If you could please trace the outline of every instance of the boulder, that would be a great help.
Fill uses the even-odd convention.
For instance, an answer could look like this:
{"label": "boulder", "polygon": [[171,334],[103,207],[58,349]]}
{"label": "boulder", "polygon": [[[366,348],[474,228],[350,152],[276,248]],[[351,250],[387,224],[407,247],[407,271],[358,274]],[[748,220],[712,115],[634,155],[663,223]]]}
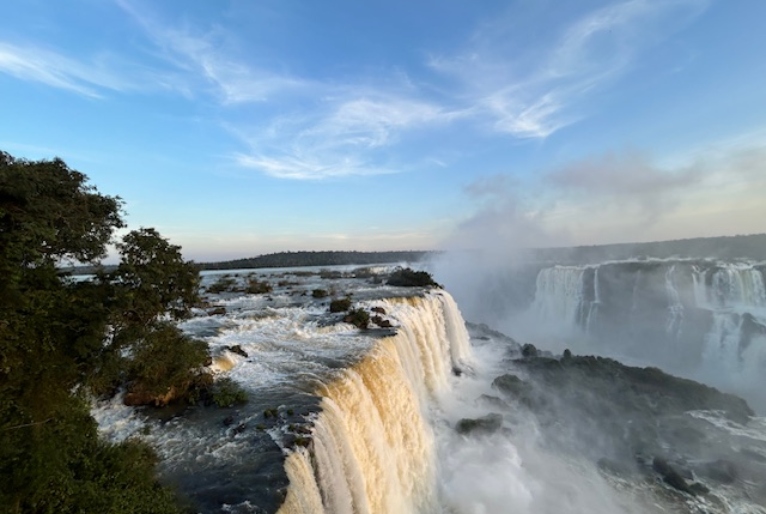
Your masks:
{"label": "boulder", "polygon": [[538,351],[536,347],[532,344],[527,343],[529,344],[524,344],[521,351],[524,358],[538,357]]}
{"label": "boulder", "polygon": [[501,414],[496,413],[491,413],[480,418],[462,418],[456,425],[456,431],[461,434],[466,435],[472,433],[481,433],[490,434],[499,430],[502,426],[503,419]]}
{"label": "boulder", "polygon": [[239,345],[233,345],[231,346],[226,346],[225,349],[231,352],[241,356],[247,358],[249,357],[248,353]]}

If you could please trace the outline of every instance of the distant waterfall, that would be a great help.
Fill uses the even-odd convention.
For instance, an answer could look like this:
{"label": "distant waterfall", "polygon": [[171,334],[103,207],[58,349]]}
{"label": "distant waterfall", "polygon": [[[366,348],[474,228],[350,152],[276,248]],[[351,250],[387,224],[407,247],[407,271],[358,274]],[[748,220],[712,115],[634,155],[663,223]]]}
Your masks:
{"label": "distant waterfall", "polygon": [[[539,327],[538,334],[564,334],[573,350],[605,352],[620,357],[634,357],[675,371],[705,378],[722,387],[741,388],[744,372],[749,375],[747,387],[753,388],[755,383],[762,384],[766,373],[766,264],[696,260],[644,260],[640,261],[615,261],[585,266],[556,266],[543,269],[538,273],[534,299],[527,312]],[[583,346],[577,347],[578,338]]]}
{"label": "distant waterfall", "polygon": [[285,466],[291,483],[285,502],[279,512],[283,514],[375,514],[424,512],[435,503],[434,438],[424,414],[427,405],[448,390],[448,379],[453,370],[469,366],[471,357],[468,335],[454,300],[445,292],[436,292],[424,296],[381,302],[388,314],[399,322],[397,335],[381,339],[360,362],[340,372],[335,379],[319,388],[322,410],[315,423],[312,448],[296,450],[288,456]]}

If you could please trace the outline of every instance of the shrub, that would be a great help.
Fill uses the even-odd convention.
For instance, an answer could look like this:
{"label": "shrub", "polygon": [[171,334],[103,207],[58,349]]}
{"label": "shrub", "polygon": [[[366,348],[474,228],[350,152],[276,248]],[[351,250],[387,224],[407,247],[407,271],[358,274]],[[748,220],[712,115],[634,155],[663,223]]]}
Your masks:
{"label": "shrub", "polygon": [[209,357],[207,343],[188,337],[176,327],[168,323],[157,323],[153,330],[146,335],[141,342],[134,347],[132,358],[126,363],[127,367],[126,379],[130,382],[129,391],[125,398],[126,402],[131,402],[136,405],[151,403],[159,405],[185,400],[197,380],[197,376]]}
{"label": "shrub", "polygon": [[249,294],[264,294],[272,292],[273,288],[267,281],[260,281],[256,278],[252,278],[248,280],[248,285],[245,291]]}
{"label": "shrub", "polygon": [[224,275],[211,285],[207,287],[207,292],[215,294],[219,294],[223,292],[230,291],[233,289],[236,284],[236,280],[230,276]]}
{"label": "shrub", "polygon": [[234,381],[228,377],[224,377],[214,382],[210,391],[212,402],[217,406],[222,408],[247,403],[247,393]]}
{"label": "shrub", "polygon": [[364,309],[360,308],[357,308],[350,311],[344,318],[344,322],[349,323],[361,329],[366,329],[369,327],[370,317],[368,313]]}
{"label": "shrub", "polygon": [[312,297],[317,298],[324,298],[328,296],[329,294],[327,290],[323,289],[314,289],[312,292]]}
{"label": "shrub", "polygon": [[331,313],[344,312],[349,310],[351,306],[351,300],[348,296],[344,298],[332,300],[329,307]]}
{"label": "shrub", "polygon": [[392,273],[387,282],[388,285],[406,287],[442,287],[434,281],[432,276],[430,273],[423,271],[415,271],[410,268],[398,268]]}

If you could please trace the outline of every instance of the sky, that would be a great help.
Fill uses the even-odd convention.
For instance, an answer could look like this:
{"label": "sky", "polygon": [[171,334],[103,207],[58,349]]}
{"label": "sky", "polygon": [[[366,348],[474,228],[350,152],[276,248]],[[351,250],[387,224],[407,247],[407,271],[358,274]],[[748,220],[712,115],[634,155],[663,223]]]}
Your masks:
{"label": "sky", "polygon": [[762,0],[483,0],[357,1],[237,0],[27,0],[3,2],[0,8],[0,149],[27,159],[58,158],[87,175],[100,192],[123,198],[130,228],[155,227],[196,261],[239,258],[287,250],[385,250],[584,245],[766,232],[766,3]]}

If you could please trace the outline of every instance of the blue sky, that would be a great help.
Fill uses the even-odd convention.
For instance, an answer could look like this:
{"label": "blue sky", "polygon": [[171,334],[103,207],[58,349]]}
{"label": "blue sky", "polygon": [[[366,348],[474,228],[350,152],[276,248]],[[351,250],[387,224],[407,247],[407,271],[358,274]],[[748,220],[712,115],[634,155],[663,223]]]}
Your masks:
{"label": "blue sky", "polygon": [[493,1],[256,1],[26,0],[0,6],[0,150],[31,159],[58,156],[87,175],[101,191],[124,198],[130,227],[154,226],[196,260],[243,257],[282,250],[325,249],[378,250],[588,244],[766,232],[766,3],[761,0]]}

